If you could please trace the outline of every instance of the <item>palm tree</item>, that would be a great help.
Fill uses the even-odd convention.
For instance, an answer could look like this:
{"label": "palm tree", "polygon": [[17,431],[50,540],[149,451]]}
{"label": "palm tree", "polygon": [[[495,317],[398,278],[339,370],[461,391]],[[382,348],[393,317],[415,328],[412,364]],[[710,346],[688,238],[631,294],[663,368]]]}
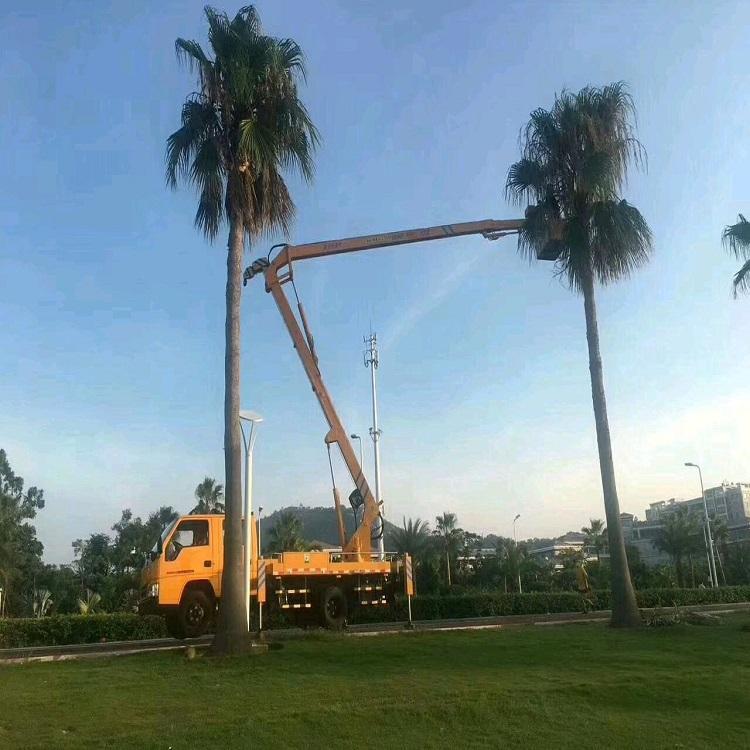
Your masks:
{"label": "palm tree", "polygon": [[531,258],[555,258],[557,273],[566,280],[572,290],[583,295],[594,413],[612,573],[612,626],[637,626],[641,621],[629,572],[621,525],[604,388],[595,299],[595,284],[609,284],[625,277],[648,260],[652,244],[651,230],[638,210],[618,196],[630,163],[642,164],[646,156],[634,133],[635,105],[622,82],[600,88],[587,87],[576,93],[565,91],[556,97],[552,110],[536,109],[522,134],[522,158],[509,169],[506,185],[507,196],[519,204],[526,203],[525,223],[519,235],[519,250]]}
{"label": "palm tree", "polygon": [[581,530],[585,537],[585,543],[589,548],[593,548],[596,554],[598,563],[600,560],[600,555],[605,546],[605,541],[606,529],[602,520],[591,518],[589,527],[583,527]]}
{"label": "palm tree", "polygon": [[101,595],[88,589],[86,589],[84,597],[79,598],[77,604],[81,615],[88,615],[96,613],[100,609]]}
{"label": "palm tree", "polygon": [[219,653],[240,653],[248,647],[243,590],[242,541],[241,439],[238,417],[240,406],[240,309],[244,243],[279,229],[287,232],[294,214],[294,205],[281,171],[295,167],[306,181],[313,177],[313,153],[318,142],[318,133],[298,96],[297,83],[305,74],[303,52],[292,39],[278,39],[263,34],[259,17],[253,6],[245,6],[233,19],[209,7],[205,8],[212,59],[196,41],[176,39],[177,58],[197,74],[197,90],[186,98],[181,111],[181,127],[168,137],[166,159],[168,184],[175,188],[179,179],[194,185],[200,195],[194,224],[212,241],[225,221],[229,227],[226,292],[224,438],[226,502],[226,517],[221,604],[213,648]]}
{"label": "palm tree", "polygon": [[681,508],[669,514],[654,541],[657,548],[669,554],[674,563],[678,586],[682,588],[685,584],[685,580],[683,564],[683,558],[687,556],[691,558],[691,570],[692,568],[692,554],[696,552],[699,544],[698,527],[694,519],[685,509]]}
{"label": "palm tree", "polygon": [[225,509],[223,501],[223,485],[216,483],[216,479],[206,476],[202,482],[198,484],[195,490],[195,497],[199,503],[191,510],[190,514],[200,514],[223,513]]}
{"label": "palm tree", "polygon": [[739,260],[745,261],[733,278],[734,297],[741,291],[745,292],[750,291],[750,223],[743,215],[739,214],[738,223],[725,227],[722,237],[725,247]]}
{"label": "palm tree", "polygon": [[451,587],[451,554],[454,554],[459,547],[462,535],[462,530],[457,527],[457,516],[453,513],[445,512],[440,516],[436,517],[436,528],[433,534],[441,539],[446,559],[446,575],[447,585]]}
{"label": "palm tree", "polygon": [[408,554],[416,561],[426,549],[430,541],[430,531],[428,523],[420,519],[410,519],[407,521],[404,517],[402,528],[397,528],[393,530],[391,537],[393,548],[399,555]]}
{"label": "palm tree", "polygon": [[[401,528],[395,528],[391,534],[391,543],[395,551],[400,555],[409,554],[413,562],[415,573],[419,570],[423,561],[430,554],[430,544],[432,540],[428,523],[418,518],[407,520],[404,516]],[[416,574],[414,580],[416,594]]]}
{"label": "palm tree", "polygon": [[302,534],[302,524],[299,518],[291,511],[283,511],[279,515],[268,534],[268,539],[267,550],[271,552],[294,551],[303,551],[306,547]]}
{"label": "palm tree", "polygon": [[53,604],[52,595],[50,591],[46,589],[34,589],[32,592],[32,611],[33,617],[39,619],[47,615]]}

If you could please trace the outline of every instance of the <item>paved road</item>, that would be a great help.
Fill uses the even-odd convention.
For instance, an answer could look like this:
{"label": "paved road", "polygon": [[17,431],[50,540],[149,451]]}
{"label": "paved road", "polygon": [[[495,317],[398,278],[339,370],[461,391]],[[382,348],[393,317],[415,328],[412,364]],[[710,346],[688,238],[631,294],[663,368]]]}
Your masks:
{"label": "paved road", "polygon": [[[78,659],[109,657],[156,651],[174,651],[184,649],[187,644],[200,649],[210,646],[212,636],[208,635],[201,638],[179,641],[172,638],[54,646],[32,647],[13,649],[0,649],[0,664],[6,664],[39,661],[64,661]],[[492,629],[526,626],[552,626],[556,625],[605,622],[609,619],[610,611],[598,611],[589,613],[558,613],[542,615],[524,615],[414,621],[412,630],[417,631]],[[407,624],[403,622],[391,622],[354,625],[347,627],[346,635],[365,636],[404,632]],[[721,604],[680,607],[681,612],[700,611],[721,614],[740,612],[750,612],[750,603]],[[292,629],[267,631],[266,639],[272,642],[304,637],[307,631]]]}

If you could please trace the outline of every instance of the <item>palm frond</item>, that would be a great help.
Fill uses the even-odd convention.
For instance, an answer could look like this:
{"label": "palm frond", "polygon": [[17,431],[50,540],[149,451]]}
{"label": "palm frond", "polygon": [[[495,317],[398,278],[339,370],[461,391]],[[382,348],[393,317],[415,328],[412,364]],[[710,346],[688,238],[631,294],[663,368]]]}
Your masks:
{"label": "palm frond", "polygon": [[591,251],[591,261],[595,276],[603,285],[629,276],[634,270],[648,262],[652,248],[652,235],[649,227],[639,210],[625,200],[596,202],[593,206],[590,231]]}
{"label": "palm frond", "polygon": [[726,227],[725,228],[722,235],[722,240],[726,248],[738,259],[744,259],[750,257],[750,223],[743,214],[739,214],[737,223]]}
{"label": "palm frond", "polygon": [[195,224],[210,239],[215,239],[223,219],[224,187],[223,172],[221,154],[219,146],[214,138],[205,138],[197,151],[190,170],[190,178],[199,190],[199,202],[195,218]]}
{"label": "palm frond", "polygon": [[750,292],[750,260],[748,260],[739,270],[734,276],[733,283],[734,296],[737,297],[740,292]]}

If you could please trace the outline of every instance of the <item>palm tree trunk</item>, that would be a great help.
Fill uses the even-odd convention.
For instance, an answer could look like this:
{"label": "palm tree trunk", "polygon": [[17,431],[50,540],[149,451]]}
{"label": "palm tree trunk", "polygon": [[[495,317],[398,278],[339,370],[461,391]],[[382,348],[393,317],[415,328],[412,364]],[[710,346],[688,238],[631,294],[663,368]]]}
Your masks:
{"label": "palm tree trunk", "polygon": [[450,552],[446,551],[447,576],[447,584],[449,588],[451,585],[451,579],[450,560],[449,553]]}
{"label": "palm tree trunk", "polygon": [[675,570],[677,579],[677,583],[679,588],[684,588],[684,575],[682,563],[682,559],[680,555],[675,557]]}
{"label": "palm tree trunk", "polygon": [[616,485],[604,387],[594,290],[593,272],[589,264],[582,278],[593,405],[596,429],[600,468],[607,525],[612,585],[612,612],[610,624],[615,627],[633,627],[642,624],[630,576],[620,520],[620,511]]}
{"label": "palm tree trunk", "polygon": [[221,592],[221,601],[213,650],[220,654],[237,654],[247,650],[249,643],[244,596],[244,580],[242,524],[241,443],[239,420],[240,400],[240,321],[242,268],[244,244],[244,226],[241,218],[234,217],[231,221],[228,247],[226,297],[225,400],[224,412],[225,424],[224,450],[225,454],[225,512],[224,553]]}
{"label": "palm tree trunk", "polygon": [[688,561],[690,569],[691,577],[691,583],[692,589],[696,587],[695,575],[694,564],[692,554],[688,553]]}

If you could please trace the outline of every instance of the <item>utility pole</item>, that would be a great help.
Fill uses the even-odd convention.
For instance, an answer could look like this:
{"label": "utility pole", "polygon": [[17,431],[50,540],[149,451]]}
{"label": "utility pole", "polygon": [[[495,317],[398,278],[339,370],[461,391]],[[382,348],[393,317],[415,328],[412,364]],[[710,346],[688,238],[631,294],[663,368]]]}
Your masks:
{"label": "utility pole", "polygon": [[380,509],[380,517],[376,531],[379,536],[377,541],[379,554],[382,560],[384,556],[384,534],[383,507],[381,485],[379,441],[381,432],[378,426],[377,396],[376,387],[376,371],[379,365],[379,360],[376,334],[371,332],[369,336],[364,337],[364,343],[366,347],[364,354],[364,365],[370,369],[371,381],[373,425],[368,431],[373,441],[374,451],[375,497]]}

